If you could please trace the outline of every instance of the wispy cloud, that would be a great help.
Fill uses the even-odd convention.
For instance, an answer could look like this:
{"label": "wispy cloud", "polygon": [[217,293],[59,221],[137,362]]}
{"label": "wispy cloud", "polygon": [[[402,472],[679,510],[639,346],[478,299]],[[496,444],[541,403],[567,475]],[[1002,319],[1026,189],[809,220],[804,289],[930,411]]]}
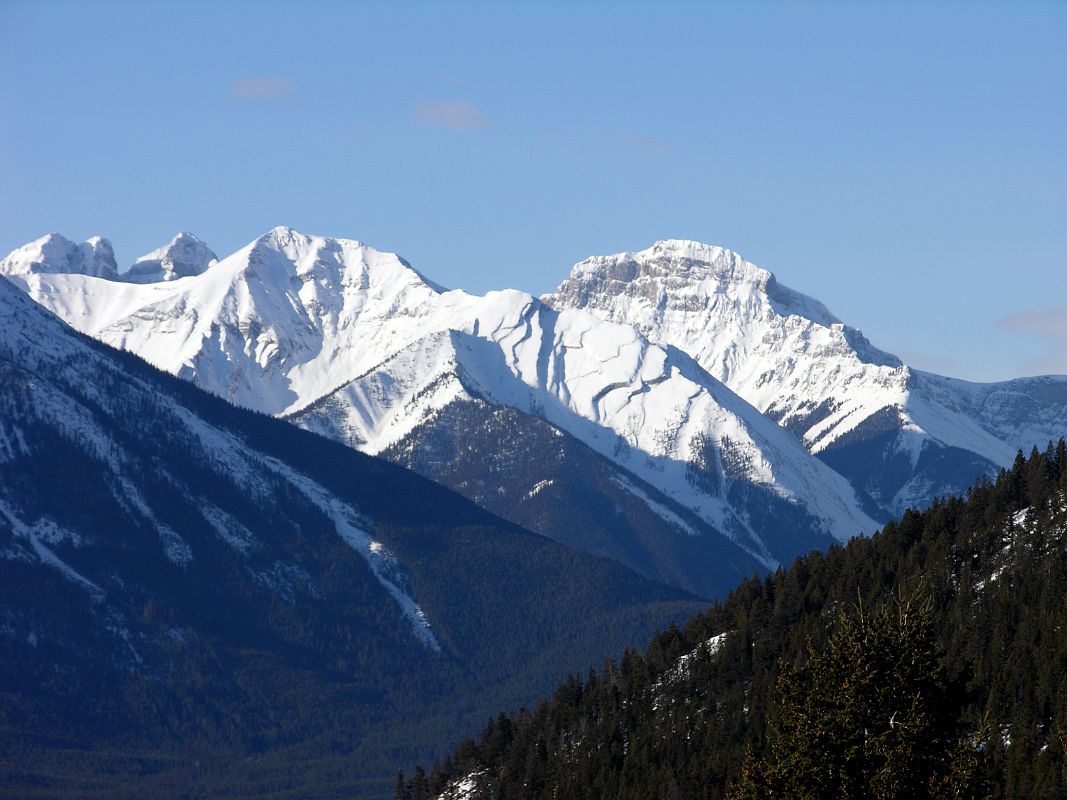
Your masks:
{"label": "wispy cloud", "polygon": [[624,131],[617,134],[620,141],[648,152],[655,152],[659,153],[671,151],[674,147],[668,142],[660,138],[654,136],[642,135],[627,131]]}
{"label": "wispy cloud", "polygon": [[1023,311],[1003,317],[996,322],[997,327],[1006,331],[1035,334],[1050,345],[1049,352],[1042,356],[1027,363],[1027,368],[1039,372],[1067,373],[1067,305],[1059,305]]}
{"label": "wispy cloud", "polygon": [[231,82],[231,92],[234,97],[244,100],[259,100],[275,98],[291,93],[295,90],[295,85],[288,78],[268,77],[247,77],[237,79]]}
{"label": "wispy cloud", "polygon": [[418,124],[434,126],[456,131],[472,131],[488,128],[491,123],[490,119],[472,104],[465,101],[430,101],[418,103],[415,108],[415,119]]}
{"label": "wispy cloud", "polygon": [[997,326],[1004,330],[1011,331],[1036,333],[1053,342],[1067,344],[1067,304],[1028,310],[1009,315],[997,320]]}

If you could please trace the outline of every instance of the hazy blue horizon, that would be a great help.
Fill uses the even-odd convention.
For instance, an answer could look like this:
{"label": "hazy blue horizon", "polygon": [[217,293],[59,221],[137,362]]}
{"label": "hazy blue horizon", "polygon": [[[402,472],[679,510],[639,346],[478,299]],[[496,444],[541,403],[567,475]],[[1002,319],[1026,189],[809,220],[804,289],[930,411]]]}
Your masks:
{"label": "hazy blue horizon", "polygon": [[0,6],[3,123],[0,137],[0,249],[3,253],[53,230],[79,240],[98,233],[112,240],[121,268],[181,230],[191,230],[224,256],[279,223],[317,234],[355,238],[402,255],[433,281],[478,292],[510,286],[541,294],[561,282],[574,262],[591,255],[642,249],[660,238],[691,238],[735,249],[917,367],[979,380],[1067,370],[1067,4],[868,4],[808,3],[502,6],[486,4],[175,4],[10,2]]}

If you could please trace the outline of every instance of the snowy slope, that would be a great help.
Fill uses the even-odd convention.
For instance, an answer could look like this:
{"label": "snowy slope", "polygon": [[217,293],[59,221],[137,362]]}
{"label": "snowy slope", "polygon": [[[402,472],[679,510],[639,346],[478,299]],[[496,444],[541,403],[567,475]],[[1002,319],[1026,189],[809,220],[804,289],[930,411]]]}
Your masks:
{"label": "snowy slope", "polygon": [[[461,493],[479,505],[526,528],[563,544],[617,561],[658,582],[677,586],[704,597],[723,596],[745,578],[761,570],[761,564],[692,512],[572,436],[535,415],[482,400],[458,398],[442,409],[431,412],[426,421],[380,455]],[[328,429],[344,416],[334,417],[326,407],[316,407],[294,420],[343,439],[345,431]],[[795,529],[791,538],[797,551],[824,546],[826,541],[809,541]],[[717,546],[708,546],[710,536]]]}
{"label": "snowy slope", "polygon": [[[544,300],[557,308],[581,307],[609,320],[632,325],[654,341],[683,350],[749,402],[803,439],[806,446],[840,469],[892,513],[946,491],[964,489],[981,471],[1010,462],[1018,448],[1040,445],[1067,432],[1067,380],[1056,378],[1027,379],[994,384],[972,384],[915,370],[870,344],[859,331],[842,323],[819,302],[781,285],[772,274],[728,250],[691,241],[661,241],[644,251],[591,258],[576,265],[569,278]],[[865,474],[864,462],[877,465],[879,476]],[[888,473],[897,478],[887,483],[881,478]],[[874,442],[865,449],[859,443]]]}
{"label": "snowy slope", "polygon": [[[93,463],[92,471],[103,478],[114,506],[126,509],[128,535],[140,528],[153,532],[166,559],[185,569],[198,557],[189,543],[169,522],[177,498],[197,498],[197,493],[169,472],[169,495],[152,500],[144,486],[145,474],[153,470],[151,453],[136,447],[137,439],[129,430],[117,430],[111,419],[129,418],[132,408],[152,409],[130,420],[130,427],[145,426],[153,432],[157,447],[188,448],[185,460],[204,459],[199,469],[221,484],[230,485],[250,501],[272,505],[271,496],[288,490],[303,496],[330,519],[339,538],[359,554],[407,619],[413,634],[429,648],[440,649],[424,615],[409,591],[393,556],[366,531],[372,523],[358,510],[284,463],[258,451],[228,431],[205,422],[187,407],[173,402],[148,381],[126,373],[112,355],[93,348],[59,320],[41,310],[6,280],[0,278],[0,365],[5,392],[0,397],[0,470],[21,462],[37,468],[48,459],[46,438],[57,436]],[[0,528],[6,528],[7,542],[0,550],[0,560],[40,561],[103,602],[106,591],[69,564],[55,551],[58,544],[74,549],[94,543],[76,530],[57,523],[52,509],[29,513],[16,481],[0,481]],[[261,547],[256,535],[225,509],[200,496],[198,512],[222,542],[244,558]]]}
{"label": "snowy slope", "polygon": [[379,362],[400,344],[418,339],[418,310],[439,291],[393,254],[381,253],[354,241],[308,237],[286,228],[277,228],[197,275],[168,282],[129,284],[76,274],[27,274],[23,268],[4,268],[30,295],[78,329],[116,347],[132,351],[159,368],[181,376],[230,401],[271,414],[295,410]]}
{"label": "snowy slope", "polygon": [[[526,293],[508,290],[479,297],[435,286],[398,257],[353,241],[307,236],[287,228],[277,228],[197,275],[174,281],[135,285],[78,274],[12,272],[32,297],[80,329],[240,405],[290,417],[313,404],[330,407],[330,425],[317,427],[370,453],[381,452],[456,398],[475,396],[541,416],[686,506],[769,565],[795,552],[797,542],[769,544],[767,534],[782,527],[784,512],[798,521],[805,547],[818,532],[842,540],[875,527],[848,484],[680,351],[653,345],[628,325],[606,323],[584,310],[556,313]],[[775,514],[765,509],[782,503]],[[312,426],[310,414],[300,422]]]}
{"label": "snowy slope", "polygon": [[479,398],[534,414],[560,428],[691,510],[770,565],[777,558],[763,540],[766,532],[734,490],[734,483],[760,488],[822,521],[805,527],[821,528],[842,541],[875,525],[860,509],[848,482],[808,454],[793,437],[755,410],[681,353],[652,345],[629,326],[608,323],[578,309],[557,313],[525,293],[505,290],[473,301],[467,297],[443,297],[445,330],[419,340],[294,418],[298,423],[376,453],[399,440],[438,409],[459,398]]}

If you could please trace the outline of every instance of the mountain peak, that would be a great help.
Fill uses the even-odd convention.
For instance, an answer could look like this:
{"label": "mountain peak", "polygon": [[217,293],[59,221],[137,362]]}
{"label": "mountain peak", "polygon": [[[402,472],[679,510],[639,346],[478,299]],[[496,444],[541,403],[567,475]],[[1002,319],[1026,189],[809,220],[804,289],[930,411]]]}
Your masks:
{"label": "mountain peak", "polygon": [[190,232],[179,232],[168,243],[138,259],[123,276],[126,281],[137,283],[150,283],[173,280],[200,274],[218,261],[217,255],[201,240]]}
{"label": "mountain peak", "polygon": [[396,253],[376,249],[359,240],[306,234],[287,226],[276,226],[239,251],[250,265],[262,270],[271,265],[286,272],[293,272],[303,280],[330,275],[329,281],[341,280],[342,274],[347,275],[346,279],[360,285],[384,281],[401,285],[416,285],[428,287],[437,294],[448,289],[430,280]]}
{"label": "mountain peak", "polygon": [[735,283],[751,284],[761,289],[775,280],[772,273],[749,262],[735,252],[725,248],[692,240],[666,239],[655,242],[644,250],[588,258],[574,266],[569,280],[579,280],[587,276],[598,276],[611,280],[634,280],[641,278],[656,280],[685,278],[689,282],[711,279],[720,284]]}
{"label": "mountain peak", "polygon": [[298,260],[305,255],[316,253],[321,254],[330,252],[366,250],[376,252],[359,240],[306,234],[289,226],[280,225],[274,227],[251,242],[249,246],[253,251],[269,250],[284,253],[290,258]]}
{"label": "mountain peak", "polygon": [[800,316],[827,328],[841,323],[821,302],[779,284],[772,272],[747,261],[733,250],[692,240],[668,239],[658,241],[644,250],[589,258],[575,265],[569,277],[545,301],[560,307],[596,307],[613,298],[626,297],[653,310],[677,303],[687,305],[726,301],[749,308],[754,313],[770,312],[784,317]]}
{"label": "mountain peak", "polygon": [[117,267],[111,242],[100,236],[94,236],[82,243],[76,243],[57,233],[50,233],[13,251],[0,262],[0,274],[13,275],[74,273],[109,279],[117,278]]}
{"label": "mountain peak", "polygon": [[652,246],[638,253],[640,256],[664,253],[673,254],[692,260],[703,262],[712,263],[724,257],[734,256],[740,258],[736,254],[726,248],[694,240],[680,239],[665,239],[654,242]]}
{"label": "mountain peak", "polygon": [[274,227],[258,238],[255,242],[270,245],[284,246],[289,245],[306,245],[315,239],[330,239],[330,237],[316,237],[305,234],[289,226],[280,225]]}
{"label": "mountain peak", "polygon": [[355,239],[307,234],[289,226],[281,225],[272,228],[252,242],[252,247],[266,247],[271,249],[293,251],[302,251],[313,248],[317,250],[341,248],[346,249],[356,249],[365,248],[372,251],[364,242]]}

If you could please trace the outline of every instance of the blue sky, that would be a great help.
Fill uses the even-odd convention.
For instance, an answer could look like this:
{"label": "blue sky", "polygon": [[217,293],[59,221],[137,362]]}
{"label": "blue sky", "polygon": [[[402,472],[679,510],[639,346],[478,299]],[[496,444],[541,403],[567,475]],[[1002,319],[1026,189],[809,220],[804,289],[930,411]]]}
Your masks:
{"label": "blue sky", "polygon": [[479,292],[509,286],[538,293],[550,289],[584,256],[640,249],[661,238],[691,238],[729,247],[775,272],[783,283],[817,297],[879,345],[922,367],[976,380],[1067,369],[1067,3],[824,3],[616,4],[97,3],[0,3],[0,249],[4,252],[52,230],[80,240],[97,233],[111,238],[122,266],[183,230],[191,230],[224,255],[280,223],[313,233],[351,237],[401,254],[438,282]]}

